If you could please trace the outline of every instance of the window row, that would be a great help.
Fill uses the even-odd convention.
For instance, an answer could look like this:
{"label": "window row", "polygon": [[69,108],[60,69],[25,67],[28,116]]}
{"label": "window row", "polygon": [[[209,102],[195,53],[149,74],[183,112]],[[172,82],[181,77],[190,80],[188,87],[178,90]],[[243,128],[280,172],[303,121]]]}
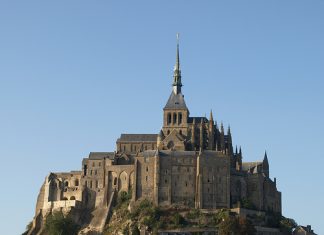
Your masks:
{"label": "window row", "polygon": [[92,189],[93,188],[99,188],[99,184],[98,180],[93,181],[89,180],[88,182],[86,179],[85,184],[85,186]]}
{"label": "window row", "polygon": [[183,114],[180,112],[176,113],[176,112],[172,113],[168,113],[167,116],[167,125],[174,124],[178,124],[178,125],[182,124],[183,120]]}

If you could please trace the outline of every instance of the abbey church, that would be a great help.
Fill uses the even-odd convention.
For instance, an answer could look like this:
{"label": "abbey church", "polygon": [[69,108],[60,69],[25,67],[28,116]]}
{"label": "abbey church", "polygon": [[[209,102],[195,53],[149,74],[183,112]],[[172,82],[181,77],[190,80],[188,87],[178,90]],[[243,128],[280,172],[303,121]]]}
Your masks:
{"label": "abbey church", "polygon": [[[240,208],[242,203],[248,201],[253,210],[272,213],[281,213],[281,193],[277,190],[276,181],[270,178],[267,154],[260,161],[250,162],[243,162],[243,157],[241,149],[234,148],[230,127],[225,129],[222,123],[218,125],[211,112],[209,118],[190,116],[190,112],[183,95],[178,43],[176,53],[176,62],[174,68],[173,80],[171,93],[162,111],[163,119],[162,129],[153,134],[121,134],[117,140],[115,152],[91,152],[88,157],[82,160],[82,169],[78,171],[51,173],[47,176],[40,190],[37,201],[33,227],[28,234],[38,234],[42,227],[43,218],[52,210],[73,211],[90,210],[92,214],[83,230],[84,234],[91,230],[102,231],[112,207],[114,197],[122,191],[131,192],[131,202],[146,198],[150,200],[157,206],[164,207],[176,205],[199,209],[215,210],[224,208],[231,209]],[[83,215],[79,213],[80,221]]]}

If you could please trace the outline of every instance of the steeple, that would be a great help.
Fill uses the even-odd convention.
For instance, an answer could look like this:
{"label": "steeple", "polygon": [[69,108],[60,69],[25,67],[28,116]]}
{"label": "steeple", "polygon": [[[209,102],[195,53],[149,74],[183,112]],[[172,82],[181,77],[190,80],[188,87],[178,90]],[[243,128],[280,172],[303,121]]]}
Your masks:
{"label": "steeple", "polygon": [[174,80],[172,86],[173,84],[173,91],[176,95],[177,94],[181,93],[181,86],[182,88],[181,77],[180,63],[179,54],[179,34],[177,34],[177,42],[176,59],[176,63],[174,67],[174,74],[173,76]]}

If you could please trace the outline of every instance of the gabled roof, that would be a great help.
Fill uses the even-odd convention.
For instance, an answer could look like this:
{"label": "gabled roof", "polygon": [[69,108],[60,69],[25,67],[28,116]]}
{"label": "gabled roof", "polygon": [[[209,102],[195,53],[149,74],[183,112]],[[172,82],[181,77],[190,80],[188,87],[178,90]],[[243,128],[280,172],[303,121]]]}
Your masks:
{"label": "gabled roof", "polygon": [[165,105],[164,109],[183,109],[188,110],[188,109],[185,102],[183,94],[181,92],[177,94],[174,93],[174,91],[172,91],[170,96],[168,100],[166,105]]}
{"label": "gabled roof", "polygon": [[117,139],[117,143],[120,142],[156,142],[158,134],[121,134],[120,138]]}
{"label": "gabled roof", "polygon": [[90,152],[89,157],[89,159],[96,160],[100,160],[106,158],[113,159],[115,155],[115,153],[113,152]]}

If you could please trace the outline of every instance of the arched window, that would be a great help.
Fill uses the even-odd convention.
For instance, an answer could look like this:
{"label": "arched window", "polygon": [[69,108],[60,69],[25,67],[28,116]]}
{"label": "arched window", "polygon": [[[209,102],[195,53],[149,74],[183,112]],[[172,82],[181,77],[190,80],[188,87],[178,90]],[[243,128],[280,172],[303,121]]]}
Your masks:
{"label": "arched window", "polygon": [[79,180],[77,178],[75,181],[75,186],[79,186]]}
{"label": "arched window", "polygon": [[170,130],[168,130],[167,133],[168,136],[170,134]]}
{"label": "arched window", "polygon": [[99,184],[97,179],[96,181],[96,183],[95,187],[98,188]]}
{"label": "arched window", "polygon": [[182,130],[181,131],[180,129],[179,134],[182,135]]}
{"label": "arched window", "polygon": [[92,188],[93,184],[92,186],[92,181],[90,181],[90,188]]}
{"label": "arched window", "polygon": [[65,181],[64,185],[66,186],[64,187],[68,187],[69,185],[68,181]]}
{"label": "arched window", "polygon": [[168,126],[171,122],[171,113],[168,113],[167,116],[167,124]]}
{"label": "arched window", "polygon": [[75,196],[71,196],[70,199],[71,200],[76,200]]}
{"label": "arched window", "polygon": [[117,177],[115,177],[114,180],[114,184],[116,187],[117,183]]}
{"label": "arched window", "polygon": [[178,124],[181,124],[182,122],[182,113],[178,113]]}
{"label": "arched window", "polygon": [[173,113],[173,124],[176,124],[177,118],[177,114],[175,113]]}
{"label": "arched window", "polygon": [[147,165],[146,170],[148,173],[148,167]]}
{"label": "arched window", "polygon": [[64,197],[63,200],[68,200],[68,198],[66,197]]}

